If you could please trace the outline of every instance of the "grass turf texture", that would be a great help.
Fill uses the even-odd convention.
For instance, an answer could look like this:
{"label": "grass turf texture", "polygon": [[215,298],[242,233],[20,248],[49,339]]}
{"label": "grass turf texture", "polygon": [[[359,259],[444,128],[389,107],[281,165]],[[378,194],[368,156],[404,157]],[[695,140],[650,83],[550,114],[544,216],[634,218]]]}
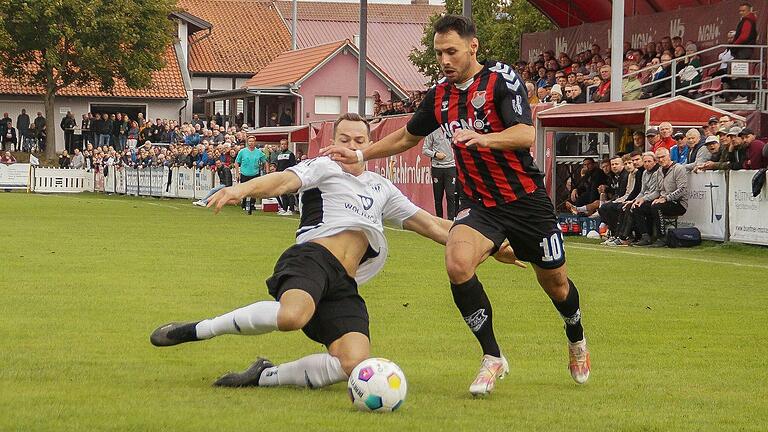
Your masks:
{"label": "grass turf texture", "polygon": [[227,430],[628,430],[632,431],[707,430],[764,430],[768,429],[766,322],[768,251],[764,248],[711,244],[695,249],[608,249],[587,241],[568,239],[566,248],[571,277],[580,289],[586,332],[592,352],[593,374],[587,386],[576,386],[566,371],[567,353],[561,320],[530,271],[488,262],[478,272],[493,303],[496,334],[511,366],[511,373],[487,400],[472,400],[467,389],[479,365],[480,349],[453,305],[443,267],[442,247],[411,233],[387,230],[392,254],[382,274],[360,289],[370,308],[373,354],[395,360],[404,370],[410,387],[402,410],[388,416],[354,412],[343,384],[323,389],[219,389],[210,385],[224,371],[245,369],[259,354],[279,363],[322,350],[299,332],[252,337],[225,336],[210,341],[162,349],[151,346],[147,337],[155,327],[170,320],[202,319],[269,296],[263,283],[281,252],[292,243],[296,219],[260,214],[248,217],[232,206],[217,216],[186,201],[92,195],[49,196],[8,193],[0,195],[3,238],[0,248],[0,430],[173,430],[196,431]]}

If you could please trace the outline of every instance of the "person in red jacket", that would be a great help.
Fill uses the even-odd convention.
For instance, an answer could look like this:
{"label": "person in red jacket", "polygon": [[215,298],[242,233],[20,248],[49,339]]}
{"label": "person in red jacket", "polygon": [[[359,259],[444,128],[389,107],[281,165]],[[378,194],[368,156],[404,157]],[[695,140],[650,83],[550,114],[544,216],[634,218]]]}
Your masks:
{"label": "person in red jacket", "polygon": [[755,135],[752,129],[748,128],[744,128],[739,134],[747,145],[747,160],[745,166],[746,169],[751,169],[756,170],[764,168],[768,168],[768,158],[764,157],[766,145],[763,141],[756,139]]}
{"label": "person in red jacket", "polygon": [[[739,7],[739,15],[742,17],[737,25],[733,42],[734,45],[755,45],[757,38],[756,16],[753,10],[752,5],[748,2],[742,2]],[[732,53],[735,60],[744,60],[752,58],[754,50],[750,47],[733,48]],[[731,88],[745,90],[750,88],[749,78],[740,78],[738,79],[733,79],[731,83]],[[731,93],[731,97],[737,97],[732,102],[747,102],[748,93]]]}

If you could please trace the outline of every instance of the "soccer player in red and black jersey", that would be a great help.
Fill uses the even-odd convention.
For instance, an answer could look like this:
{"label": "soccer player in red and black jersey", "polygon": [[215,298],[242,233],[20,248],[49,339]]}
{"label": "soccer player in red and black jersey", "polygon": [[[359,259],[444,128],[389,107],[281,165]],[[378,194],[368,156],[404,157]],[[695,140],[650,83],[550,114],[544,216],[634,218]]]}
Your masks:
{"label": "soccer player in red and black jersey", "polygon": [[582,326],[578,291],[567,275],[562,238],[552,204],[545,192],[542,173],[537,167],[530,153],[535,137],[525,85],[510,66],[490,60],[480,64],[477,59],[478,43],[475,27],[471,20],[462,16],[446,15],[435,23],[434,49],[444,77],[436,86],[429,90],[422,104],[406,126],[360,152],[332,146],[322,151],[345,163],[385,157],[402,152],[416,145],[423,137],[440,128],[453,143],[460,191],[460,208],[449,236],[445,260],[454,300],[464,319],[478,340],[484,353],[480,370],[469,391],[474,395],[486,395],[493,389],[496,380],[508,373],[508,365],[493,334],[491,304],[475,273],[477,266],[508,241],[519,258],[532,264],[538,280],[565,321],[565,330],[569,343],[569,368],[574,381],[583,384],[589,377],[590,361]]}

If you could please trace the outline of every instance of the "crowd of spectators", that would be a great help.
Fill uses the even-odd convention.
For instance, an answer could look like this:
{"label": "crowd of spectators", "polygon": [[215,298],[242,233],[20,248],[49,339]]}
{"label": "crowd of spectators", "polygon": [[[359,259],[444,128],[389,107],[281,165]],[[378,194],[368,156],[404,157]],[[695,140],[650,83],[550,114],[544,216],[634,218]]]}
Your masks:
{"label": "crowd of spectators", "polygon": [[380,93],[374,90],[373,97],[373,117],[380,117],[393,116],[412,113],[416,110],[423,100],[425,92],[421,91],[415,91],[409,92],[407,100],[394,100],[390,99],[385,101],[381,99]]}
{"label": "crowd of spectators", "polygon": [[602,244],[609,246],[665,246],[663,218],[675,218],[684,214],[687,208],[687,174],[714,170],[768,169],[768,144],[757,139],[754,132],[727,116],[713,117],[702,127],[675,132],[671,124],[664,122],[657,128],[650,128],[643,133],[634,133],[634,147],[630,153],[616,155],[599,163],[590,157],[584,159],[581,167],[565,186],[569,189],[569,199],[564,203],[565,209],[576,215],[600,217],[609,229],[608,239]]}
{"label": "crowd of spectators", "polygon": [[[598,44],[592,44],[591,49],[577,53],[572,57],[563,51],[556,55],[554,51],[546,51],[528,62],[522,61],[516,63],[515,68],[526,84],[530,103],[572,103],[605,102],[610,101],[611,75],[611,50],[603,50]],[[655,97],[670,93],[674,78],[678,94],[697,97],[698,85],[702,78],[701,60],[696,53],[699,49],[695,41],[666,36],[657,42],[648,42],[644,47],[632,47],[629,41],[624,43],[623,52],[622,75],[629,75],[621,83],[623,100],[633,100]],[[728,33],[728,43],[739,45],[755,44],[757,33],[755,29],[756,17],[750,3],[744,2],[739,5],[740,21],[736,29]],[[724,49],[719,57],[722,63],[716,67],[715,75],[727,73],[728,61],[735,59],[749,59],[752,55],[752,48]],[[744,79],[733,79],[723,78],[724,87],[735,89],[746,89],[750,84]],[[747,94],[733,93],[724,94],[724,99],[729,102],[747,102]],[[673,62],[676,76],[672,78]]]}

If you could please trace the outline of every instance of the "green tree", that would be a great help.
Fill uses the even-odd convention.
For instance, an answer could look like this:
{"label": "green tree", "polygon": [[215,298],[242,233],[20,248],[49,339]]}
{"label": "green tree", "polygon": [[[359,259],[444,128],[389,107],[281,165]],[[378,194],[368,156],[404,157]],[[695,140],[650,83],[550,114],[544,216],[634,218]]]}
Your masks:
{"label": "green tree", "polygon": [[151,84],[151,73],[164,67],[164,53],[174,37],[174,26],[168,16],[175,8],[175,0],[1,0],[0,5],[0,71],[6,76],[17,80],[22,84],[35,86],[42,89],[48,129],[46,156],[51,159],[55,154],[55,123],[54,102],[58,91],[69,86],[82,86],[96,83],[104,92],[111,92],[117,80],[123,80],[129,88],[145,88]]}
{"label": "green tree", "polygon": [[[519,45],[521,34],[548,30],[554,27],[551,21],[525,0],[472,0],[473,18],[476,25],[480,48],[478,54],[479,59],[492,59],[510,63],[519,60]],[[434,22],[440,17],[436,15],[431,18],[430,23],[425,26],[422,41],[425,50],[414,49],[409,56],[412,63],[425,75],[430,78],[431,83],[436,82],[440,74],[440,70],[435,58],[433,42],[434,33],[432,29]],[[446,13],[462,14],[462,0],[446,0]]]}

